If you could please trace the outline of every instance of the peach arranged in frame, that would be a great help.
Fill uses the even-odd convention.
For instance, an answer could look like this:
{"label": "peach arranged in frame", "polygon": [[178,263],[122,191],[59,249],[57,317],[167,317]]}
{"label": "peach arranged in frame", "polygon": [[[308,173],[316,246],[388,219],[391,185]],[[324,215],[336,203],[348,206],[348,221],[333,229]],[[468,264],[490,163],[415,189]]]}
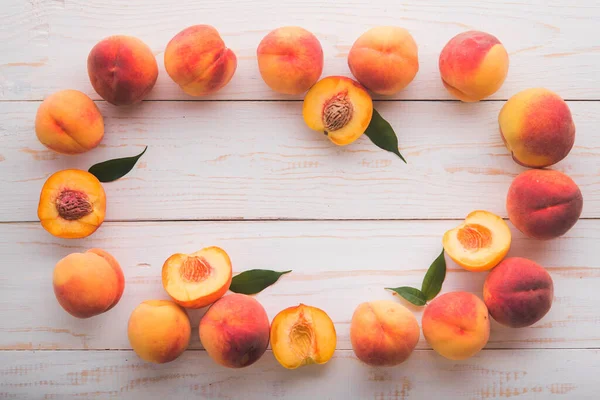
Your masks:
{"label": "peach arranged in frame", "polygon": [[334,353],[337,341],[335,327],[329,316],[321,309],[302,304],[282,310],[276,315],[272,322],[270,340],[272,350],[275,357],[282,366],[288,369],[295,369],[302,366],[312,364],[323,364],[330,360]]}
{"label": "peach arranged in frame", "polygon": [[62,90],[51,95],[44,100],[38,109],[35,121],[35,130],[37,137],[42,144],[53,151],[65,154],[79,154],[95,148],[101,141],[104,135],[104,125],[103,118],[96,104],[85,94],[76,90]]}
{"label": "peach arranged in frame", "polygon": [[373,28],[362,34],[353,45],[348,56],[348,65],[355,78],[364,86],[375,93],[383,95],[393,95],[406,87],[414,78],[419,70],[418,53],[417,45],[414,39],[406,29],[393,26],[383,26]]}
{"label": "peach arranged in frame", "polygon": [[366,90],[357,82],[349,78],[340,76],[330,76],[321,80],[311,88],[305,97],[303,105],[303,117],[306,124],[310,129],[325,133],[332,142],[337,145],[347,145],[358,139],[365,131],[369,125],[373,112],[372,99]]}
{"label": "peach arranged in frame", "polygon": [[444,86],[456,98],[464,102],[475,102],[483,99],[495,93],[502,85],[508,73],[509,62],[508,53],[500,41],[494,36],[484,32],[476,31],[468,31],[459,34],[452,38],[443,49],[439,58],[439,68]]}
{"label": "peach arranged in frame", "polygon": [[179,253],[173,255],[166,260],[162,269],[162,282],[165,289],[175,302],[186,308],[199,308],[207,306],[223,296],[229,288],[232,278],[232,266],[228,255],[222,248],[212,246],[188,255]]}
{"label": "peach arranged in frame", "polygon": [[515,178],[509,188],[506,202],[506,206],[509,218],[513,225],[528,237],[545,240],[552,239],[564,235],[576,224],[582,212],[583,206],[583,199],[581,191],[575,182],[568,176],[558,171],[548,170],[529,170],[522,173]]}
{"label": "peach arranged in frame", "polygon": [[42,188],[38,208],[38,216],[44,229],[53,235],[62,238],[84,238],[94,233],[104,220],[106,207],[106,198],[104,190],[100,182],[95,176],[88,172],[80,170],[71,169],[57,172],[53,174],[47,179]]}
{"label": "peach arranged in frame", "polygon": [[231,368],[239,368],[246,367],[256,362],[265,352],[269,343],[269,319],[262,305],[255,298],[241,294],[232,294],[223,297],[213,304],[200,321],[199,332],[201,343],[211,358],[220,365]]}
{"label": "peach arranged in frame", "polygon": [[139,357],[146,361],[160,364],[170,362],[179,357],[188,347],[191,333],[191,327],[189,319],[184,309],[169,300],[149,300],[143,302],[134,309],[128,321],[128,338],[132,348]]}
{"label": "peach arranged in frame", "polygon": [[511,153],[514,160],[522,166],[537,168],[547,167],[560,161],[568,155],[574,144],[576,131],[570,110],[566,102],[554,92],[543,88],[535,88],[522,91],[513,96],[505,103],[500,112],[498,119],[502,138],[507,148]]}
{"label": "peach arranged in frame", "polygon": [[422,325],[423,333],[428,343],[437,353],[450,360],[462,360],[472,357],[485,347],[489,339],[490,329],[490,324],[488,311],[483,301],[473,294],[465,292],[451,292],[442,295],[431,301],[426,307],[422,317]]}
{"label": "peach arranged in frame", "polygon": [[215,93],[229,83],[234,74],[237,67],[237,59],[232,50],[228,49],[216,29],[208,25],[194,25],[183,30],[173,37],[166,47],[164,58],[164,62],[166,70],[171,79],[180,86],[185,93],[192,96],[202,96]]}
{"label": "peach arranged in frame", "polygon": [[323,68],[323,51],[319,40],[310,32],[300,27],[289,26],[275,29],[264,37],[257,48],[257,57],[259,70],[264,81],[271,89],[277,92],[290,95],[303,93],[310,89],[320,78]]}
{"label": "peach arranged in frame", "polygon": [[78,318],[88,318],[106,312],[115,306],[123,294],[125,283],[123,272],[119,264],[113,256],[101,249],[91,249],[84,253],[73,253],[63,258],[56,264],[53,274],[53,286],[55,295],[60,305],[70,314]]}
{"label": "peach arranged in frame", "polygon": [[138,38],[122,35],[115,35],[103,39],[93,47],[89,54],[87,62],[88,74],[92,85],[97,93],[106,101],[117,106],[134,104],[142,101],[153,88],[158,76],[158,66],[155,58],[150,48]]}
{"label": "peach arranged in frame", "polygon": [[483,290],[484,300],[491,316],[500,324],[515,328],[526,327],[534,324],[544,317],[551,308],[554,294],[552,277],[544,268],[534,262],[524,258],[513,257],[505,259],[488,275],[485,281]]}
{"label": "peach arranged in frame", "polygon": [[353,350],[358,358],[365,363],[372,366],[393,366],[404,362],[411,354],[419,341],[420,329],[415,317],[407,308],[393,301],[387,300],[381,300],[360,304],[356,309],[351,320],[350,335]]}
{"label": "peach arranged in frame", "polygon": [[470,213],[466,218],[464,223],[457,227],[446,232],[443,237],[443,248],[450,258],[464,269],[472,271],[484,271],[495,267],[506,255],[510,248],[512,235],[509,227],[501,217],[486,211],[478,210]]}

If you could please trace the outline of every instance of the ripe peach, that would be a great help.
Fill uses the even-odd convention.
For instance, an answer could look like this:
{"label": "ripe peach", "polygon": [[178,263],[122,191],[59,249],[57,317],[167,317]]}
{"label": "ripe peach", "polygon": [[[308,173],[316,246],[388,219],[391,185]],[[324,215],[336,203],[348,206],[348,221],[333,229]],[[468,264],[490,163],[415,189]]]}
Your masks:
{"label": "ripe peach", "polygon": [[443,84],[450,93],[459,100],[466,102],[475,102],[494,94],[502,85],[507,75],[509,64],[508,54],[501,42],[495,37],[487,33],[476,31],[468,31],[457,35],[450,40],[443,49],[439,58],[439,67]]}
{"label": "ripe peach", "polygon": [[517,176],[513,181],[508,191],[506,205],[509,218],[513,225],[527,236],[533,238],[546,240],[562,236],[575,225],[581,214],[583,206],[583,199],[581,191],[575,182],[568,176],[558,171],[546,170],[528,170]]}
{"label": "ripe peach", "polygon": [[164,56],[165,68],[171,79],[181,87],[184,92],[192,96],[203,96],[216,92],[225,86],[231,80],[237,67],[237,59],[232,50],[228,49],[216,29],[208,25],[195,25],[185,29],[172,38],[166,48]]}
{"label": "ripe peach", "polygon": [[305,97],[303,105],[303,118],[308,127],[313,130],[325,133],[335,145],[347,145],[358,139],[365,131],[369,125],[373,112],[373,106],[371,97],[361,85],[350,78],[339,76],[331,76],[321,80],[311,88]]}
{"label": "ripe peach", "polygon": [[175,303],[165,300],[149,300],[143,302],[135,308],[129,319],[128,326],[128,338],[133,349],[140,358],[146,361],[160,364],[172,361],[179,357],[186,349],[189,343],[191,331],[190,321],[185,311]]}
{"label": "ripe peach", "polygon": [[35,123],[35,132],[40,142],[50,149],[63,154],[76,154],[85,152],[94,148],[99,144],[104,135],[104,125],[103,118],[96,104],[85,94],[76,90],[64,90],[52,94],[43,101],[37,111]]}
{"label": "ripe peach", "polygon": [[55,267],[53,275],[53,285],[56,298],[62,307],[69,313],[78,318],[88,318],[106,312],[115,306],[121,298],[125,284],[123,273],[119,264],[113,256],[101,249],[91,249],[84,253],[73,253],[60,260]]}
{"label": "ripe peach", "polygon": [[319,80],[323,67],[323,51],[319,40],[310,32],[300,27],[282,27],[272,31],[263,38],[257,49],[257,55],[259,70],[264,81],[272,90],[285,94],[297,94],[304,93]]}
{"label": "ripe peach", "polygon": [[241,294],[231,294],[220,299],[211,306],[200,322],[199,331],[201,341],[209,356],[220,365],[231,368],[242,368],[250,365],[257,361],[266,351],[269,341],[269,319],[262,305],[255,298]]}
{"label": "ripe peach", "polygon": [[442,295],[431,301],[426,307],[422,317],[422,323],[423,333],[427,341],[435,351],[444,357],[453,360],[462,360],[471,357],[479,352],[488,342],[490,330],[490,323],[486,306],[483,301],[473,294],[465,292],[451,292]]}
{"label": "ripe peach", "polygon": [[275,357],[282,366],[288,369],[295,369],[302,366],[312,364],[323,364],[330,360],[334,353],[336,346],[336,333],[334,325],[329,316],[321,309],[301,304],[299,306],[287,308],[278,313],[272,322],[271,331],[271,346]]}
{"label": "ripe peach", "polygon": [[490,315],[498,322],[509,327],[517,328],[529,326],[535,323],[545,316],[551,307],[553,299],[553,282],[551,277],[545,269],[534,262],[527,259],[514,257],[505,259],[488,275],[485,281],[483,291],[485,303],[489,310]]}
{"label": "ripe peach", "polygon": [[541,87],[522,91],[511,97],[503,106],[498,117],[501,135],[506,146],[517,163],[524,166],[538,168],[550,166],[562,160],[568,155],[574,144],[575,136],[575,127],[569,107],[557,94]]}
{"label": "ripe peach", "polygon": [[44,229],[53,235],[62,238],[84,238],[94,233],[104,220],[106,205],[106,197],[103,187],[96,177],[89,172],[71,169],[57,172],[50,176],[42,187],[38,209],[38,216]]}
{"label": "ripe peach", "polygon": [[92,85],[97,93],[105,100],[114,105],[130,105],[142,101],[153,88],[158,76],[158,66],[155,58],[150,48],[143,42],[135,37],[120,35],[105,38],[93,47],[87,59],[88,74]]}
{"label": "ripe peach", "polygon": [[411,354],[418,342],[420,335],[420,330],[416,318],[407,308],[393,301],[387,300],[381,300],[361,304],[357,307],[353,315],[350,328],[350,336],[353,349],[357,357],[366,364],[373,366],[393,366],[404,362]]}
{"label": "ripe peach", "polygon": [[393,95],[407,86],[415,77],[419,69],[417,44],[406,29],[392,26],[383,26],[370,29],[359,37],[353,45],[348,56],[348,65],[355,78],[364,86],[375,93],[385,95]]}

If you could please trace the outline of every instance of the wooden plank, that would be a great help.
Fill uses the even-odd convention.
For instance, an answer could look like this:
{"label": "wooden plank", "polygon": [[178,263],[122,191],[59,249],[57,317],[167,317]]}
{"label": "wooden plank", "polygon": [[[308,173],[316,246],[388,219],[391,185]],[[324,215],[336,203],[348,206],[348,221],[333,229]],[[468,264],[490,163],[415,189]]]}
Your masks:
{"label": "wooden plank", "polygon": [[[172,254],[178,252],[190,253],[206,246],[219,245],[231,255],[235,273],[255,268],[294,271],[257,296],[271,319],[282,309],[302,303],[320,307],[327,311],[336,325],[339,349],[350,349],[349,325],[354,308],[361,302],[394,297],[383,288],[408,285],[419,286],[427,268],[440,251],[442,233],[456,225],[457,221],[272,221],[268,222],[195,222],[107,223],[90,239],[74,241],[54,239],[35,223],[0,224],[0,252],[6,270],[0,281],[0,349],[130,349],[126,334],[126,323],[132,310],[143,300],[167,297],[160,280],[161,264]],[[597,310],[600,299],[600,264],[589,254],[600,239],[600,226],[597,221],[583,220],[565,237],[547,242],[529,240],[515,232],[510,255],[528,257],[548,268],[555,282],[555,298],[553,307],[547,316],[533,327],[522,329],[503,328],[494,322],[488,348],[598,348],[600,341],[600,321]],[[121,262],[126,278],[126,290],[118,306],[109,312],[87,320],[75,319],[62,310],[54,298],[52,287],[52,270],[57,261],[71,252],[87,250],[92,247],[101,247],[112,253]],[[481,296],[485,273],[470,273],[449,262],[449,272],[443,291],[466,290]],[[201,348],[196,330],[204,310],[192,310],[190,314],[193,330],[190,348]],[[421,308],[412,307],[420,322]],[[422,337],[418,348],[428,348]]]}
{"label": "wooden plank", "polygon": [[[497,116],[503,103],[487,102],[474,105],[451,102],[381,102],[376,105],[398,131],[401,150],[408,160],[407,166],[394,155],[377,148],[365,137],[348,147],[337,147],[322,135],[306,128],[301,116],[301,104],[296,102],[147,102],[135,109],[119,109],[100,102],[100,107],[106,118],[106,136],[100,148],[79,156],[62,156],[47,150],[38,142],[32,130],[38,102],[0,102],[0,166],[3,193],[10,193],[0,204],[0,221],[37,221],[36,209],[42,184],[51,173],[64,168],[87,168],[98,161],[137,154],[148,144],[149,149],[133,172],[122,180],[105,185],[108,198],[107,220],[208,219],[408,219],[462,218],[473,209],[486,209],[505,217],[505,195],[514,176],[525,169],[513,162],[498,133]],[[600,167],[597,162],[600,151],[600,137],[596,134],[600,111],[600,102],[570,102],[578,130],[576,145],[569,157],[554,167],[567,173],[580,185],[585,199],[583,218],[600,218]]]}
{"label": "wooden plank", "polygon": [[163,67],[164,47],[176,33],[188,26],[200,23],[213,24],[219,29],[227,45],[237,53],[239,63],[235,78],[224,90],[208,99],[277,99],[290,98],[272,92],[263,82],[258,71],[255,54],[258,44],[267,32],[279,26],[300,24],[315,33],[322,43],[325,55],[324,75],[350,75],[347,63],[347,53],[357,37],[369,28],[379,25],[401,25],[412,33],[419,46],[420,70],[413,84],[394,98],[411,99],[450,99],[442,86],[438,70],[439,53],[448,40],[457,33],[472,29],[484,30],[498,36],[510,53],[510,70],[505,86],[492,98],[505,99],[525,87],[547,86],[570,99],[597,99],[600,92],[600,54],[596,36],[600,10],[594,0],[571,2],[515,1],[493,0],[474,6],[470,1],[449,5],[446,0],[420,1],[373,0],[368,2],[340,0],[321,1],[283,2],[274,7],[272,0],[240,1],[222,0],[199,2],[195,0],[161,1],[134,0],[126,2],[119,0],[41,1],[4,0],[0,12],[0,100],[39,100],[57,90],[70,88],[82,90],[96,98],[87,77],[86,58],[91,48],[102,38],[114,34],[126,34],[138,36],[150,46],[157,58],[161,70],[157,84],[150,99],[190,99],[170,80]]}

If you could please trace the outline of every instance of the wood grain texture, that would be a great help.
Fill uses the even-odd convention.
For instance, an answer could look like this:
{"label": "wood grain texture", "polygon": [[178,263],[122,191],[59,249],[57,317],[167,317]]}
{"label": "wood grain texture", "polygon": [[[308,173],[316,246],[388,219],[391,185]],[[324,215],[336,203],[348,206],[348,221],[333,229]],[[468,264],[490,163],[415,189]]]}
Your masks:
{"label": "wood grain texture", "polygon": [[[3,193],[10,193],[0,204],[0,221],[35,221],[40,190],[46,178],[55,171],[67,168],[87,169],[93,164],[110,158],[137,155],[145,145],[150,146],[134,171],[119,181],[107,184],[107,220],[274,219],[406,219],[464,218],[472,209],[485,209],[505,217],[505,197],[514,176],[525,170],[512,160],[500,137],[497,119],[502,102],[467,104],[451,102],[378,102],[376,107],[394,126],[400,138],[400,147],[409,164],[376,147],[365,136],[351,146],[337,147],[322,135],[306,128],[301,116],[301,104],[296,102],[146,102],[140,108],[121,109],[101,101],[100,108],[106,119],[106,134],[100,148],[79,156],[63,156],[45,149],[34,135],[33,122],[39,103],[35,102],[0,103],[0,160],[0,177]],[[597,122],[600,118],[600,102],[569,102],[578,129],[575,147],[567,158],[552,168],[566,172],[580,185],[584,198],[583,218],[600,218],[600,137],[597,133]]]}
{"label": "wood grain texture", "polygon": [[256,49],[261,39],[271,30],[279,26],[299,24],[316,34],[323,46],[325,57],[324,75],[350,75],[347,63],[347,53],[357,37],[369,28],[379,25],[401,25],[411,32],[419,46],[420,70],[414,82],[394,98],[411,99],[450,99],[439,78],[438,65],[439,53],[450,38],[461,32],[472,29],[484,30],[498,36],[510,53],[510,71],[505,85],[493,98],[506,99],[517,91],[528,87],[545,86],[570,99],[599,99],[600,50],[597,39],[597,22],[600,17],[600,9],[593,0],[570,2],[525,0],[513,1],[495,0],[475,5],[470,2],[454,2],[450,5],[446,0],[412,0],[399,2],[387,0],[360,1],[332,0],[325,2],[319,0],[279,1],[275,7],[272,0],[235,1],[231,0],[197,1],[136,0],[124,2],[120,0],[3,0],[0,14],[0,100],[39,100],[60,89],[70,88],[82,90],[98,99],[87,78],[86,58],[93,45],[103,38],[113,34],[127,34],[137,36],[148,44],[156,56],[160,69],[158,82],[150,97],[154,99],[190,99],[169,78],[164,70],[163,59],[165,46],[176,33],[188,26],[201,23],[214,24],[221,33],[227,45],[235,51],[239,62],[238,69],[231,83],[222,91],[208,99],[276,99],[289,98],[272,92],[261,80],[256,61]]}

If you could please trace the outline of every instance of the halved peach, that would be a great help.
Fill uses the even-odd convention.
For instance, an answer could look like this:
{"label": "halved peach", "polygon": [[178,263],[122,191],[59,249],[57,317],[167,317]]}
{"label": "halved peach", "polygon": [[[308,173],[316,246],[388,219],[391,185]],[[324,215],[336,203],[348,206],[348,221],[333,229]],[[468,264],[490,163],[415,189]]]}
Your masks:
{"label": "halved peach", "polygon": [[506,255],[509,250],[511,242],[511,232],[505,221],[500,217],[490,212],[478,210],[471,213],[467,216],[463,224],[445,233],[443,239],[443,247],[448,256],[464,269],[472,271],[484,271],[495,267]]}
{"label": "halved peach", "polygon": [[336,333],[334,325],[329,316],[321,309],[301,304],[300,305],[282,310],[272,321],[271,328],[270,341],[274,356],[281,365],[288,369],[295,369],[304,365],[315,364],[323,364],[330,360],[334,353],[336,346]]}
{"label": "halved peach", "polygon": [[164,288],[177,304],[187,308],[201,308],[213,303],[225,294],[229,288],[232,278],[232,267],[230,259],[226,252],[218,247],[209,247],[191,254],[174,254],[165,261],[162,271],[162,280]]}

